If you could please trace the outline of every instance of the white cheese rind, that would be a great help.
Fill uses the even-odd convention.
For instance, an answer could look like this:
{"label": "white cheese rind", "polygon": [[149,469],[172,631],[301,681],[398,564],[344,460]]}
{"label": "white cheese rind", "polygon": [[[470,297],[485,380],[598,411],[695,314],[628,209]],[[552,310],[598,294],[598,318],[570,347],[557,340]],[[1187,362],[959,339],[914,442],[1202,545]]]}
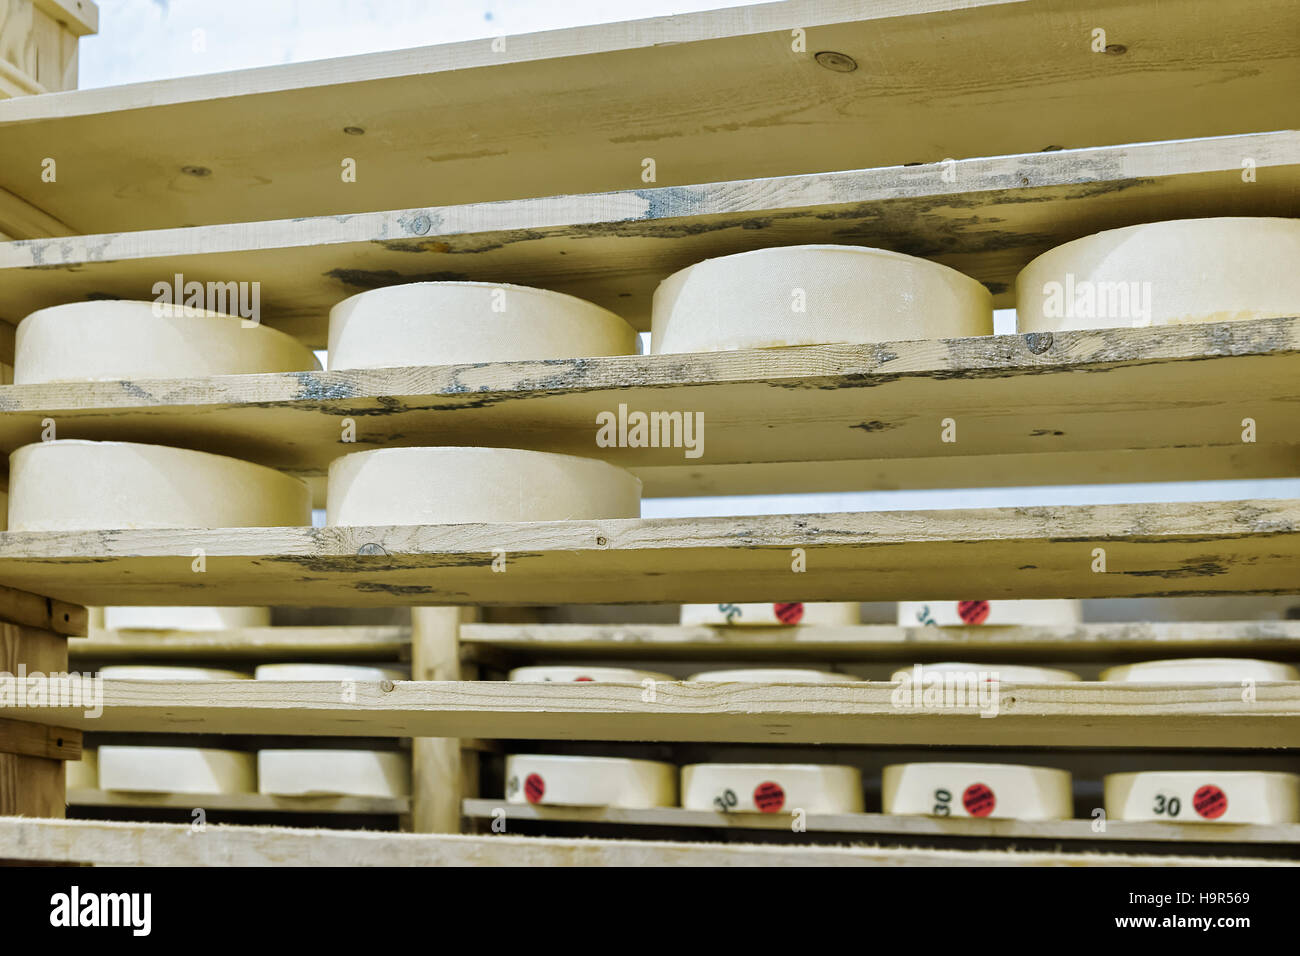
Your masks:
{"label": "white cheese rind", "polygon": [[546,805],[608,807],[626,809],[643,809],[677,805],[677,770],[674,765],[656,761],[621,758],[541,755],[510,755],[506,762],[506,798],[508,802]]}
{"label": "white cheese rind", "polygon": [[864,805],[861,774],[857,768],[839,765],[777,764],[717,764],[688,765],[682,768],[682,805],[685,809],[749,813],[793,813],[798,810],[808,814],[861,813]]}
{"label": "white cheese rind", "polygon": [[882,771],[882,800],[884,813],[961,817],[1006,818],[1024,820],[1069,819],[1073,814],[1071,775],[1065,770],[1021,765],[934,762],[888,765]]}
{"label": "white cheese rind", "polygon": [[136,792],[164,792],[196,794],[253,793],[256,789],[256,758],[252,753],[206,748],[115,746],[99,747],[99,787],[104,790]]}
{"label": "white cheese rind", "polygon": [[368,682],[409,680],[408,672],[400,668],[345,664],[321,663],[277,663],[260,665],[255,668],[254,677],[258,680],[301,681],[357,681]]}
{"label": "white cheese rind", "polygon": [[195,681],[247,680],[251,677],[247,673],[224,669],[164,665],[124,664],[106,666],[99,669],[98,675],[107,680]]}
{"label": "white cheese rind", "polygon": [[1300,776],[1290,773],[1250,771],[1155,771],[1151,772],[1109,774],[1104,779],[1105,809],[1107,817],[1112,820],[1227,824],[1283,824],[1300,822]]}
{"label": "white cheese rind", "polygon": [[992,334],[992,306],[989,291],[977,281],[946,266],[913,256],[865,247],[833,245],[802,245],[757,250],[706,260],[670,275],[655,290],[652,309],[651,351],[656,354],[984,335]]}
{"label": "white cheese rind", "polygon": [[271,621],[270,609],[265,607],[149,607],[104,607],[104,628],[108,630],[165,630],[208,631],[270,626]]}
{"label": "white cheese rind", "polygon": [[17,531],[305,526],[311,523],[310,495],[305,483],[266,467],[231,458],[190,450],[132,443],[61,440],[21,446],[10,455],[9,529]]}
{"label": "white cheese rind", "polygon": [[1036,626],[1069,625],[1080,623],[1082,619],[1081,601],[1062,599],[1009,600],[995,599],[960,601],[909,601],[897,602],[897,625],[911,627],[929,625],[949,627],[1027,625]]}
{"label": "white cheese rind", "polygon": [[920,679],[924,680],[927,674],[970,674],[973,679],[991,679],[995,677],[1000,682],[1045,683],[1080,681],[1079,675],[1073,672],[1060,669],[1033,666],[998,663],[937,662],[916,665],[895,671],[889,680],[896,682],[903,680],[914,681],[918,679],[918,667]]}
{"label": "white cheese rind", "polygon": [[663,673],[625,668],[602,666],[562,666],[546,665],[519,667],[510,671],[507,678],[511,681],[522,682],[607,682],[640,683],[645,680],[662,681],[675,681],[674,677]]}
{"label": "white cheese rind", "polygon": [[1256,681],[1288,681],[1300,678],[1300,674],[1295,667],[1282,663],[1242,658],[1189,658],[1142,662],[1112,667],[1101,672],[1100,679],[1104,681],[1193,683],[1197,682],[1236,683],[1247,680]]}
{"label": "white cheese rind", "polygon": [[681,606],[680,623],[686,626],[850,626],[860,623],[859,603],[853,602],[790,602],[783,603],[685,604]]}
{"label": "white cheese rind", "polygon": [[327,358],[330,369],[420,366],[501,361],[538,360],[635,354],[639,340],[635,329],[614,313],[574,296],[518,285],[452,281],[410,283],[367,291],[343,300],[331,309]]}
{"label": "white cheese rind", "polygon": [[326,796],[344,796],[396,798],[410,796],[411,768],[409,755],[388,751],[301,749],[264,749],[257,753],[258,792],[267,795],[293,797]]}
{"label": "white cheese rind", "polygon": [[465,447],[415,447],[358,452],[338,458],[330,465],[327,501],[327,524],[344,526],[397,525],[568,520],[639,517],[641,481],[627,471],[601,461],[568,455],[512,449]]}
{"label": "white cheese rind", "polygon": [[851,675],[807,668],[734,668],[700,672],[689,676],[687,680],[699,682],[822,683],[855,682],[860,679]]}

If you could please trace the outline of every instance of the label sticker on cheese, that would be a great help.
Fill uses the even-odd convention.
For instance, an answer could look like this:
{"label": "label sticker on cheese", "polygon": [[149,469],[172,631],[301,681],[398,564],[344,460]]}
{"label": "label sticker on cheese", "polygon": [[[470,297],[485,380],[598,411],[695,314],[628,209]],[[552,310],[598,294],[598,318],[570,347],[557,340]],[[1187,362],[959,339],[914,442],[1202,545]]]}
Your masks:
{"label": "label sticker on cheese", "polygon": [[204,794],[251,793],[256,791],[256,756],[251,753],[209,748],[118,746],[103,745],[98,749],[99,785],[101,789],[118,791]]}
{"label": "label sticker on cheese", "polygon": [[816,244],[763,249],[708,259],[670,275],[655,290],[652,307],[651,353],[674,353],[984,335],[992,334],[992,299],[981,283],[944,265],[909,255],[859,246]]}
{"label": "label sticker on cheese", "polygon": [[1300,679],[1300,674],[1294,666],[1273,662],[1243,658],[1186,658],[1143,662],[1109,668],[1101,672],[1100,679],[1104,681],[1195,683],[1222,683],[1235,684],[1245,681],[1288,681]]}
{"label": "label sticker on cheese", "polygon": [[306,483],[264,466],[198,451],[135,443],[58,440],[22,446],[10,455],[9,528],[18,531],[44,531],[311,526],[310,494]]}
{"label": "label sticker on cheese", "polygon": [[1078,624],[1082,619],[1081,603],[1076,600],[1041,599],[1037,600],[992,600],[898,602],[897,623],[901,626],[918,626],[931,625],[943,627],[1033,625],[1041,626]]}
{"label": "label sticker on cheese", "polygon": [[697,682],[780,683],[823,683],[856,682],[859,678],[849,675],[813,669],[785,668],[743,668],[708,671],[690,675],[687,680]]}
{"label": "label sticker on cheese", "polygon": [[931,762],[885,766],[882,776],[882,802],[885,813],[1029,820],[1067,819],[1073,815],[1072,776],[1064,770],[1010,764]]}
{"label": "label sticker on cheese", "polygon": [[465,447],[417,447],[372,450],[343,456],[330,464],[327,497],[327,524],[334,526],[403,525],[543,521],[640,517],[641,481],[628,471],[598,460],[568,455],[512,449]]}
{"label": "label sticker on cheese", "polygon": [[601,682],[640,683],[646,680],[661,681],[672,681],[677,679],[664,673],[625,668],[601,666],[528,666],[512,669],[507,676],[510,681],[533,682]]}
{"label": "label sticker on cheese", "polygon": [[1300,275],[1294,267],[1300,256],[1300,219],[1225,217],[1154,222],[1105,231],[1057,246],[1033,259],[1020,273],[1016,282],[1018,331],[1025,332],[1148,326],[1272,318],[1300,315]]}
{"label": "label sticker on cheese", "polygon": [[516,285],[468,281],[433,281],[401,284],[359,293],[338,303],[330,310],[327,358],[331,369],[425,366],[637,354],[639,343],[637,331],[619,316],[588,301],[562,293]]}
{"label": "label sticker on cheese", "polygon": [[304,798],[338,796],[400,798],[410,795],[411,764],[409,755],[400,752],[353,749],[263,749],[257,755],[259,793],[272,796]]}
{"label": "label sticker on cheese", "polygon": [[682,768],[682,806],[689,809],[731,813],[792,813],[799,811],[810,814],[853,813],[863,810],[862,778],[858,768],[841,765],[781,764],[740,764],[712,763],[689,765]]}
{"label": "label sticker on cheese", "polygon": [[49,307],[29,314],[17,326],[13,367],[15,384],[191,378],[233,374],[310,371],[321,368],[312,350],[285,333],[223,313],[198,310],[172,310],[153,301],[97,300]]}
{"label": "label sticker on cheese", "polygon": [[506,762],[506,797],[508,802],[554,806],[606,807],[628,809],[643,809],[676,805],[677,794],[677,770],[671,763],[625,758],[518,754],[508,756]]}
{"label": "label sticker on cheese", "polygon": [[827,626],[846,626],[859,624],[860,618],[859,605],[855,602],[816,602],[812,603],[750,603],[686,604],[681,607],[680,624],[688,626]]}
{"label": "label sticker on cheese", "polygon": [[1265,771],[1149,771],[1145,772],[1109,774],[1104,778],[1105,812],[1113,820],[1212,824],[1276,824],[1300,822],[1300,774]]}

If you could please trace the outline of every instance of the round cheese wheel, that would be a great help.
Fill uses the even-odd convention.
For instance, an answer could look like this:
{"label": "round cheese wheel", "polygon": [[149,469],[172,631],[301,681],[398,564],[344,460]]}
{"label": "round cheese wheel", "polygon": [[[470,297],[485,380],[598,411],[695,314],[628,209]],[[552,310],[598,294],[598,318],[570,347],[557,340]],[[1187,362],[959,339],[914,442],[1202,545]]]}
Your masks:
{"label": "round cheese wheel", "polygon": [[298,681],[363,681],[367,682],[409,680],[408,672],[398,668],[344,664],[316,663],[277,663],[260,665],[255,668],[254,677],[259,680]]}
{"label": "round cheese wheel", "polygon": [[882,800],[885,813],[964,817],[980,817],[1028,820],[1066,819],[1073,815],[1071,776],[1067,771],[1048,768],[1003,764],[933,762],[889,765],[883,769]]}
{"label": "round cheese wheel", "polygon": [[146,378],[184,378],[246,373],[303,371],[320,369],[313,352],[289,335],[259,324],[244,325],[239,317],[217,312],[174,309],[154,302],[113,300],[82,302],[46,308],[32,313],[18,324],[15,343],[14,383],[101,381]]}
{"label": "round cheese wheel", "polygon": [[161,665],[126,664],[105,666],[99,669],[98,676],[108,680],[185,681],[207,681],[246,680],[250,679],[247,673],[232,670],[196,667]]}
{"label": "round cheese wheel", "polygon": [[673,764],[654,761],[622,758],[542,755],[511,755],[506,760],[506,796],[509,803],[642,809],[676,805],[678,772]]}
{"label": "round cheese wheel", "polygon": [[309,490],[303,482],[266,467],[231,458],[191,450],[131,443],[60,440],[22,446],[10,455],[9,528],[18,531],[64,531],[105,529],[258,527],[311,525]]}
{"label": "round cheese wheel", "polygon": [[916,664],[913,668],[896,670],[891,677],[891,681],[911,680],[924,679],[927,674],[949,674],[986,675],[986,679],[995,678],[1000,682],[1046,683],[1080,681],[1079,674],[1065,670],[1033,666],[996,663],[976,664],[957,662]]}
{"label": "round cheese wheel", "polygon": [[66,789],[99,789],[99,784],[97,751],[93,748],[83,748],[80,760],[76,761],[66,761],[65,768]]}
{"label": "round cheese wheel", "polygon": [[1294,266],[1300,258],[1300,220],[1283,218],[1210,218],[1155,222],[1106,231],[1058,246],[1032,260],[1017,277],[1017,326],[1021,332],[1213,322],[1291,316],[1300,313],[1300,276]]}
{"label": "round cheese wheel", "polygon": [[1105,810],[1108,818],[1116,820],[1197,823],[1242,824],[1275,824],[1300,822],[1300,776],[1291,773],[1248,771],[1163,771],[1111,774],[1104,777]]}
{"label": "round cheese wheel", "polygon": [[330,464],[327,500],[327,524],[349,526],[532,521],[639,517],[641,481],[626,470],[594,459],[525,450],[469,447],[415,447],[373,450],[345,455]]}
{"label": "round cheese wheel", "polygon": [[855,602],[835,602],[807,603],[796,602],[792,603],[686,604],[681,607],[680,623],[689,626],[734,626],[857,625],[860,620],[859,605]]}
{"label": "round cheese wheel", "polygon": [[1038,600],[995,600],[899,602],[897,609],[897,623],[901,626],[935,625],[944,626],[1069,625],[1080,623],[1082,619],[1081,601],[1066,599],[1042,599]]}
{"label": "round cheese wheel", "polygon": [[862,779],[858,769],[850,766],[793,764],[696,764],[682,767],[682,806],[688,809],[727,812],[792,813],[798,810],[811,814],[854,813],[863,811]]}
{"label": "round cheese wheel", "polygon": [[1286,664],[1243,658],[1187,658],[1144,662],[1113,667],[1100,672],[1100,680],[1108,681],[1196,683],[1194,682],[1237,683],[1244,680],[1263,681],[1288,681],[1300,678],[1296,668]]}
{"label": "round cheese wheel", "polygon": [[258,792],[267,795],[294,797],[335,795],[396,798],[410,796],[411,761],[406,754],[392,751],[301,749],[265,749],[257,753]]}
{"label": "round cheese wheel", "polygon": [[839,245],[802,245],[764,249],[709,259],[672,274],[659,285],[653,297],[651,351],[655,354],[983,335],[993,333],[991,295],[979,282],[946,266],[920,258],[878,249]]}
{"label": "round cheese wheel", "polygon": [[165,792],[198,794],[253,793],[256,788],[256,760],[254,754],[221,749],[173,747],[111,746],[105,745],[99,748],[99,787],[104,790],[139,792]]}
{"label": "round cheese wheel", "polygon": [[780,683],[821,683],[854,682],[860,678],[848,675],[814,669],[792,668],[742,668],[738,669],[724,669],[702,672],[691,675],[687,680],[703,682],[757,682]]}
{"label": "round cheese wheel", "polygon": [[331,308],[327,357],[330,369],[414,366],[635,354],[640,341],[634,328],[618,316],[583,299],[561,293],[515,285],[467,281],[409,283],[371,290],[348,298]]}
{"label": "round cheese wheel", "polygon": [[528,682],[609,682],[640,683],[645,680],[664,681],[673,681],[677,679],[664,673],[624,668],[600,666],[548,666],[519,667],[510,671],[507,678],[511,681]]}
{"label": "round cheese wheel", "polygon": [[108,607],[104,607],[103,628],[110,630],[166,630],[207,631],[269,626],[271,621],[270,609],[263,607]]}

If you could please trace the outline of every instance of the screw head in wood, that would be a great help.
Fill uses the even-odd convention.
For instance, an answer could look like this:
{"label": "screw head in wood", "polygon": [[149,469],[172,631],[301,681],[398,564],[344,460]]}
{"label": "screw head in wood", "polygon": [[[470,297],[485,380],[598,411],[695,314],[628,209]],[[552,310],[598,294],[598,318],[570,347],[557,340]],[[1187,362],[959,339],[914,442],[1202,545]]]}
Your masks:
{"label": "screw head in wood", "polygon": [[858,65],[853,58],[845,54],[833,51],[823,51],[815,54],[814,60],[823,67],[834,72],[849,73],[857,69]]}
{"label": "screw head in wood", "polygon": [[409,227],[412,233],[419,235],[427,234],[430,230],[432,225],[431,220],[427,215],[417,215],[411,222]]}
{"label": "screw head in wood", "polygon": [[184,165],[180,170],[183,174],[201,178],[211,175],[211,169],[207,167],[198,165]]}

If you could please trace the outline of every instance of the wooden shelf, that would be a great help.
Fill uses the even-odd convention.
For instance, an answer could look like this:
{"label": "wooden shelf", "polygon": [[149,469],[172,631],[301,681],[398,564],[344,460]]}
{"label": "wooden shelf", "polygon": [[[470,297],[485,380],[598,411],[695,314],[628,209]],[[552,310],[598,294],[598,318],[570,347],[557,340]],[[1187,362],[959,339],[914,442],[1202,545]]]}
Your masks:
{"label": "wooden shelf", "polygon": [[90,638],[69,641],[68,648],[70,659],[107,661],[145,659],[220,659],[266,661],[294,659],[307,660],[344,658],[380,661],[401,658],[409,651],[410,628],[393,626],[279,626],[230,629],[213,631],[173,630],[99,630]]}
{"label": "wooden shelf", "polygon": [[[1294,594],[1300,543],[1300,500],[1278,500],[660,519],[632,519],[388,527],[256,528],[0,533],[0,584],[87,606],[182,604],[358,606],[710,602],[724,594],[731,601],[934,600],[967,598],[1146,597],[1200,594]],[[1105,551],[1105,574],[1093,571],[1099,547]],[[504,573],[491,569],[501,551],[507,560]],[[206,556],[203,574],[192,570],[198,552]],[[804,560],[807,571],[793,573],[794,561]]]}
{"label": "wooden shelf", "polygon": [[[916,836],[1084,841],[1101,843],[1136,842],[1300,844],[1300,824],[1232,825],[1106,821],[1106,832],[1095,832],[1093,820],[1027,821],[971,818],[953,819],[925,816],[869,813],[807,815],[806,824],[808,833],[889,834]],[[722,813],[674,808],[628,809],[543,806],[509,803],[502,799],[466,799],[463,812],[470,818],[549,822],[573,822],[640,826],[791,831],[790,814]]]}
{"label": "wooden shelf", "polygon": [[207,794],[137,793],[88,789],[68,789],[67,801],[70,806],[105,808],[182,809],[188,810],[200,807],[208,811],[269,812],[394,815],[407,813],[410,808],[410,798],[352,797],[348,796],[280,797],[257,794]]}
{"label": "wooden shelf", "polygon": [[[689,866],[752,865],[785,866],[837,865],[1026,866],[1205,865],[1205,858],[1157,855],[1113,855],[1090,853],[937,850],[858,847],[788,846],[530,837],[396,834],[390,833],[221,825],[208,825],[206,839],[195,839],[190,825],[58,820],[0,817],[0,859],[108,865],[216,866],[490,866]],[[1214,858],[1214,866],[1292,865],[1284,861]]]}
{"label": "wooden shelf", "polygon": [[[1242,322],[798,348],[415,368],[229,376],[195,379],[0,386],[0,451],[41,440],[43,419],[58,421],[59,437],[154,442],[232,455],[304,475],[320,475],[338,455],[372,448],[427,444],[499,445],[601,457],[639,472],[650,496],[813,490],[1294,476],[1300,472],[1300,417],[1293,413],[1295,382],[1300,376],[1300,317]],[[682,448],[599,448],[594,416],[622,404],[633,410],[689,410],[705,415],[703,456],[691,460]],[[957,412],[957,442],[941,442],[941,421]],[[357,424],[356,443],[341,443],[340,421],[350,416]],[[1241,442],[1244,417],[1255,419],[1258,444]]]}
{"label": "wooden shelf", "polygon": [[[903,166],[591,194],[162,230],[65,237],[0,244],[0,316],[14,322],[38,308],[96,297],[151,299],[157,277],[177,274],[202,282],[255,276],[261,283],[261,319],[324,348],[329,308],[347,296],[366,289],[426,278],[456,278],[539,286],[589,298],[648,330],[653,289],[668,274],[704,259],[770,246],[830,242],[883,247],[940,261],[974,277],[993,290],[998,306],[1014,306],[1014,280],[1019,270],[1040,252],[1081,236],[1130,224],[1196,216],[1300,216],[1300,132],[1282,132],[1035,153]],[[1242,189],[1242,157],[1254,160],[1257,180]]]}
{"label": "wooden shelf", "polygon": [[1300,682],[1260,683],[1255,701],[1243,701],[1240,685],[1098,683],[1000,684],[996,717],[975,703],[928,709],[897,704],[893,683],[787,684],[658,682],[652,702],[640,684],[591,683],[571,684],[497,681],[357,683],[355,702],[343,702],[334,682],[189,682],[103,681],[103,714],[88,717],[85,706],[0,707],[0,717],[102,732],[305,735],[388,737],[475,737],[492,739],[851,744],[881,746],[1228,749],[1300,748]]}
{"label": "wooden shelf", "polygon": [[1054,626],[952,627],[907,627],[886,625],[777,627],[769,628],[657,625],[507,624],[463,624],[459,635],[462,648],[470,657],[516,661],[535,660],[714,660],[916,662],[971,657],[981,661],[1118,660],[1152,659],[1167,655],[1240,656],[1290,660],[1300,657],[1300,621],[1163,622],[1104,623]]}
{"label": "wooden shelf", "polygon": [[[799,0],[504,38],[506,49],[488,39],[317,62],[50,95],[0,103],[0,188],[43,210],[77,233],[318,215],[642,187],[643,158],[654,158],[661,186],[1054,149],[1274,130],[1291,126],[1300,12],[1287,0],[1241,0],[1229,10],[1216,0],[1117,5],[1105,0],[1043,0],[1030,4],[961,0],[853,3]],[[859,67],[849,74],[821,68],[814,56],[826,50],[851,56]],[[59,157],[57,184],[40,182],[41,158]],[[1104,22],[1110,55],[1093,52],[1091,30]],[[341,182],[342,158],[357,159],[357,182]],[[805,48],[797,51],[792,29],[806,30]],[[208,175],[185,175],[184,167],[202,167]]]}

